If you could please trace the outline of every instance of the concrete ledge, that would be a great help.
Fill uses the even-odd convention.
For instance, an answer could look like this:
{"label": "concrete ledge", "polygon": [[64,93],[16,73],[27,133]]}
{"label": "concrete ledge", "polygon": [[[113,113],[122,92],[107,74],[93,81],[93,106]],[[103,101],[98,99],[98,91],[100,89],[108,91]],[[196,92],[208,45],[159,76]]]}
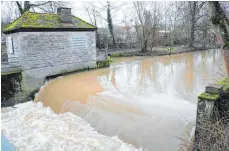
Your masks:
{"label": "concrete ledge", "polygon": [[2,65],[1,70],[1,75],[8,75],[16,73],[18,73],[22,72],[22,69],[18,66],[4,65]]}
{"label": "concrete ledge", "polygon": [[207,93],[214,94],[218,94],[223,88],[223,86],[218,84],[212,83],[213,84],[208,84],[210,85],[206,86],[205,92]]}
{"label": "concrete ledge", "polygon": [[201,94],[198,96],[200,102],[201,101],[207,100],[211,101],[215,101],[219,99],[219,95],[222,90],[223,90],[223,86],[215,83],[213,83],[209,84],[209,85],[205,87],[205,92]]}

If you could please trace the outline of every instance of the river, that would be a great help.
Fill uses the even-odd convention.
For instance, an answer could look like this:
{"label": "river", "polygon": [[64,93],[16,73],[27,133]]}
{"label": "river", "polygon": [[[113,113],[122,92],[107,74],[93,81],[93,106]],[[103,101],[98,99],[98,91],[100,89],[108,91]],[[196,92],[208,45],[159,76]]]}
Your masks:
{"label": "river", "polygon": [[62,114],[69,112],[85,120],[98,132],[106,136],[112,137],[116,136],[126,143],[131,144],[138,148],[140,147],[147,150],[158,151],[172,151],[179,150],[180,138],[186,139],[195,125],[197,97],[202,92],[204,92],[205,86],[209,83],[214,82],[218,79],[222,78],[225,70],[223,58],[223,53],[219,50],[209,50],[207,51],[199,51],[168,56],[142,57],[124,57],[112,59],[111,67],[81,72],[54,79],[42,86],[34,101],[41,102],[46,106],[51,108],[55,113]]}

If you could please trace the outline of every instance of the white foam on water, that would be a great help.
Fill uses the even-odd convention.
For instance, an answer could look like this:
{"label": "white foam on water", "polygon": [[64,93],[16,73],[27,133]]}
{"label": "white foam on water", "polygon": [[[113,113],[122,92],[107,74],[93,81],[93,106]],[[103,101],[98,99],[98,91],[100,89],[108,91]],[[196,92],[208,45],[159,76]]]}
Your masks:
{"label": "white foam on water", "polygon": [[1,131],[12,144],[14,144],[17,150],[29,151],[34,150],[42,150],[55,151],[62,150],[75,151],[79,150],[90,151],[108,151],[112,150],[119,151],[127,151],[142,150],[141,148],[137,149],[132,144],[127,144],[120,140],[117,136],[113,137],[109,137],[98,133],[83,119],[69,112],[61,114],[56,114],[48,107],[44,107],[41,102],[36,103],[31,101],[21,104],[15,105],[16,108],[8,107],[10,108],[5,108],[1,115]]}

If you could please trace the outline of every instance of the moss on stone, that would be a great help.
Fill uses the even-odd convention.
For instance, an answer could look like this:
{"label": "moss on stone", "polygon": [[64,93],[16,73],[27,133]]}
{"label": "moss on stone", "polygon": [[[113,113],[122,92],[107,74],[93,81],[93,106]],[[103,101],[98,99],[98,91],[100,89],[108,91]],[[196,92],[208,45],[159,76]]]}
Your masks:
{"label": "moss on stone", "polygon": [[77,21],[78,23],[74,25],[77,26],[79,28],[94,28],[94,26],[88,23],[80,18],[79,18],[75,16],[73,16]]}
{"label": "moss on stone", "polygon": [[218,99],[219,97],[219,95],[217,94],[210,94],[205,92],[203,93],[198,96],[200,102],[202,100],[207,100],[205,99],[209,100],[213,100],[213,101]]}
{"label": "moss on stone", "polygon": [[123,53],[121,52],[117,53],[119,52],[115,53],[113,53],[112,52],[111,57],[119,57],[123,56]]}
{"label": "moss on stone", "polygon": [[[30,12],[26,12],[14,21],[12,23],[8,24],[4,30],[5,31],[6,31],[18,28],[55,28],[68,27],[68,25],[65,26],[65,25],[61,23],[59,15],[50,13],[40,13]],[[73,24],[74,26],[70,28],[95,28],[94,26],[77,17],[73,16],[73,19],[76,20],[77,23]]]}
{"label": "moss on stone", "polygon": [[18,18],[13,22],[7,25],[4,30],[8,30],[16,28],[19,26],[19,22],[21,21],[22,16],[21,16]]}
{"label": "moss on stone", "polygon": [[21,73],[23,71],[20,69],[16,68],[9,71],[5,72],[2,71],[1,73],[1,76],[14,74],[17,73]]}
{"label": "moss on stone", "polygon": [[167,51],[172,51],[170,52],[175,51],[175,48],[173,47],[169,47],[168,46]]}
{"label": "moss on stone", "polygon": [[24,28],[28,27],[41,28],[54,28],[59,26],[60,22],[60,20],[58,16],[54,14],[46,14],[32,13],[28,13],[26,17],[28,17],[23,21],[22,22],[21,27],[26,27]]}
{"label": "moss on stone", "polygon": [[228,91],[229,89],[229,80],[226,78],[223,79],[219,81],[218,80],[218,84],[222,85],[223,87],[223,91]]}
{"label": "moss on stone", "polygon": [[228,83],[228,79],[226,78],[223,79],[217,82],[218,84],[223,85],[227,83]]}
{"label": "moss on stone", "polygon": [[104,61],[98,61],[96,62],[97,66],[97,68],[108,67],[110,64],[110,59],[108,59]]}

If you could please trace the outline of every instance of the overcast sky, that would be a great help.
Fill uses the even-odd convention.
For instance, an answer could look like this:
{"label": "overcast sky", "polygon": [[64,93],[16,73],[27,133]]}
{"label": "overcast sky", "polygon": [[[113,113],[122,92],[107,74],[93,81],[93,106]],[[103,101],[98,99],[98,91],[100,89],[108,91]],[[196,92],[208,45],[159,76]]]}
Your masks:
{"label": "overcast sky", "polygon": [[[85,8],[85,6],[90,6],[91,4],[95,5],[96,9],[101,12],[99,14],[101,17],[98,16],[97,19],[98,22],[97,23],[99,27],[104,26],[102,27],[107,26],[107,22],[103,19],[106,19],[107,17],[106,7],[107,3],[106,1],[90,1],[92,2],[84,1],[85,2],[79,1],[73,1],[75,2],[71,2],[72,13],[77,16],[89,22],[90,22],[90,19],[88,13]],[[111,1],[113,2],[110,2],[112,8],[114,8],[111,11],[113,22],[116,25],[125,25],[124,22],[125,19],[124,19],[126,16],[126,21],[130,21],[133,17],[132,12],[133,14],[133,2],[129,1],[125,2],[124,0],[123,2],[119,1],[115,2],[116,1]]]}
{"label": "overcast sky", "polygon": [[[83,19],[84,20],[88,22],[91,22],[87,11],[86,12],[85,6],[91,6],[91,4],[95,5],[96,8],[99,12],[99,16],[98,14],[97,21],[98,27],[103,27],[107,26],[107,24],[105,20],[107,16],[106,12],[106,8],[107,2],[105,1],[69,1],[71,2],[67,2],[67,7],[73,8],[72,9],[72,14]],[[130,2],[124,2],[120,1],[116,2],[112,1],[113,2],[110,2],[112,8],[115,8],[111,10],[111,11],[113,22],[116,25],[125,25],[124,23],[124,19],[126,16],[126,22],[130,21],[133,17],[132,12],[133,14],[133,2],[129,1]],[[1,3],[1,19],[5,19],[7,17],[9,18],[10,16],[10,21],[12,21],[19,16],[15,15],[18,14],[18,10],[15,2],[9,2],[3,3],[5,2]]]}
{"label": "overcast sky", "polygon": [[[90,6],[94,5],[95,8],[99,13],[96,19],[97,21],[97,26],[100,27],[107,27],[107,20],[106,22],[107,14],[106,10],[107,2],[105,1],[65,1],[67,6],[65,7],[69,7],[72,8],[72,14],[86,21],[91,23],[91,21],[87,11],[86,12],[85,6]],[[110,1],[111,9],[112,7],[111,12],[113,23],[115,25],[124,26],[125,24],[128,25],[134,25],[134,21],[136,16],[135,12],[136,12],[134,8],[133,1]],[[19,12],[15,1],[13,2],[5,2],[1,3],[1,19],[9,18],[11,22],[18,17],[19,17]],[[157,2],[157,7],[163,14],[164,6],[166,6],[166,4],[168,9],[170,2],[160,1],[161,2]],[[163,22],[164,18],[162,16],[159,21]],[[150,4],[147,9],[151,9],[152,11],[152,7]],[[38,12],[41,10],[35,10]],[[147,4],[151,2],[146,2]],[[170,16],[168,15],[163,15],[166,16]],[[33,3],[35,2],[30,2]]]}

